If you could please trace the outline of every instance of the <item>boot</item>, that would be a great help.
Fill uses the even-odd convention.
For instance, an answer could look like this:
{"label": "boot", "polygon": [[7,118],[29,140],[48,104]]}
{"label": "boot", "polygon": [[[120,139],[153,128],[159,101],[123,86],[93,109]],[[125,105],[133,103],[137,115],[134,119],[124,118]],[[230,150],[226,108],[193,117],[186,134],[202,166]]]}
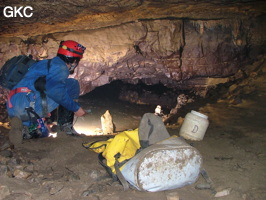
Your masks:
{"label": "boot", "polygon": [[66,133],[67,135],[78,136],[79,135],[78,131],[77,133],[73,126],[73,123],[66,123],[64,124],[60,127],[62,131]]}
{"label": "boot", "polygon": [[16,147],[22,144],[23,136],[23,127],[22,120],[17,117],[13,117],[11,120],[11,128],[9,132],[9,139],[12,144]]}
{"label": "boot", "polygon": [[51,114],[50,117],[46,118],[45,121],[50,133],[57,133],[59,131],[58,122],[58,108],[57,108],[50,113]]}
{"label": "boot", "polygon": [[62,131],[66,133],[68,135],[77,136],[79,135],[76,131],[73,126],[74,114],[74,112],[68,110],[62,106],[59,106],[58,111],[58,124],[61,130]]}

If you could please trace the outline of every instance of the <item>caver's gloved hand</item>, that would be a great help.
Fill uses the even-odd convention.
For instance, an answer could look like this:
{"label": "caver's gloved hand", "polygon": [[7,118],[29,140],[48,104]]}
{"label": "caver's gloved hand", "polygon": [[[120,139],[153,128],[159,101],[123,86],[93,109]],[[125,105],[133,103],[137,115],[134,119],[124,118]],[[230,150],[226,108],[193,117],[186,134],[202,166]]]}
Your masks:
{"label": "caver's gloved hand", "polygon": [[79,110],[73,113],[78,117],[81,117],[85,115],[86,113],[84,109],[80,107],[81,108],[77,109]]}

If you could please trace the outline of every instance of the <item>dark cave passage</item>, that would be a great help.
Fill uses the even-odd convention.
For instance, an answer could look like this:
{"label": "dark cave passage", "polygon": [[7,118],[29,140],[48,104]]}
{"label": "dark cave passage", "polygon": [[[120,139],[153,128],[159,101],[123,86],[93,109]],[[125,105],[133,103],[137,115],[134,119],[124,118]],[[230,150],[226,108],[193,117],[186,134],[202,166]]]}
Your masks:
{"label": "dark cave passage", "polygon": [[157,105],[161,105],[164,112],[168,113],[172,107],[174,107],[176,103],[176,99],[178,94],[172,89],[167,88],[162,85],[153,85],[149,86],[142,83],[136,84],[138,85],[125,84],[121,81],[115,81],[105,85],[104,86],[98,87],[89,93],[80,97],[79,101],[82,107],[84,107],[90,113],[82,118],[76,118],[75,128],[81,133],[93,131],[94,132],[100,131],[101,127],[101,123],[100,119],[107,109],[112,116],[115,127],[115,131],[121,131],[129,129],[133,129],[137,128],[142,115],[148,112],[153,113]]}
{"label": "dark cave passage", "polygon": [[199,97],[195,95],[190,91],[179,90],[165,87],[161,84],[153,85],[148,85],[141,83],[135,85],[124,83],[120,80],[118,80],[96,88],[92,91],[80,97],[79,101],[82,107],[86,109],[88,113],[84,118],[76,118],[75,124],[75,128],[78,132],[90,135],[95,135],[100,134],[101,128],[101,117],[108,109],[112,117],[115,127],[115,132],[117,132],[125,130],[138,128],[138,126],[142,116],[146,113],[154,113],[156,106],[161,105],[164,114],[169,114],[172,108],[174,108],[177,104],[177,97],[182,94],[186,95],[192,102],[178,109],[178,113],[167,120],[166,124],[176,124],[178,117],[183,117],[193,109],[198,111],[198,108],[206,103],[206,101],[211,101],[212,97],[208,100]]}
{"label": "dark cave passage", "polygon": [[164,106],[168,108],[175,106],[177,97],[180,93],[184,93],[186,91],[177,91],[174,89],[168,88],[161,84],[151,85],[147,85],[141,82],[135,85],[126,83],[122,81],[118,80],[105,85],[98,87],[84,96],[84,98],[108,99],[115,101],[119,100],[142,105],[148,105],[155,106],[159,104]]}

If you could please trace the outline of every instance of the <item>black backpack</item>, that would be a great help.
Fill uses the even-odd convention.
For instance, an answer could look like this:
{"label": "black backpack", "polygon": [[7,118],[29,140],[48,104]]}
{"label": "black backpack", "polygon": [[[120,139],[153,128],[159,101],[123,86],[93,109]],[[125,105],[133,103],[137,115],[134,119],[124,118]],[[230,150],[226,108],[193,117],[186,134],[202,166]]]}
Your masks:
{"label": "black backpack", "polygon": [[[12,58],[7,61],[3,66],[0,71],[0,85],[10,90],[17,84],[21,81],[27,72],[29,71],[30,67],[38,61],[34,60],[33,60],[31,55],[28,56],[24,55],[20,55]],[[36,90],[40,92],[41,98],[43,116],[46,117],[48,116],[48,112],[46,96],[45,92],[46,88],[45,89],[46,81],[46,76],[41,76],[35,81],[34,85]],[[51,60],[50,58],[48,61],[48,72],[49,72]]]}
{"label": "black backpack", "polygon": [[31,66],[37,62],[36,60],[33,60],[31,54],[30,56],[22,55],[18,55],[20,56],[16,56],[8,60],[3,66],[0,71],[0,85],[10,90],[21,80],[28,71]]}

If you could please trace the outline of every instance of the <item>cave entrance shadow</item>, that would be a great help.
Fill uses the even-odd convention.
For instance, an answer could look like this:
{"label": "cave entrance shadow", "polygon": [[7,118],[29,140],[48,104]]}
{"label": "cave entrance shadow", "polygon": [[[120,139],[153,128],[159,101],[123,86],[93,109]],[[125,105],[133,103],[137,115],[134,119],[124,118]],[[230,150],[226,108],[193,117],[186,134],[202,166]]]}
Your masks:
{"label": "cave entrance shadow", "polygon": [[[104,85],[96,88],[92,91],[80,97],[79,101],[82,107],[90,113],[82,118],[75,118],[75,128],[79,133],[83,133],[87,135],[98,135],[101,131],[101,117],[108,109],[112,117],[115,127],[115,132],[119,132],[125,130],[134,129],[138,127],[142,116],[146,113],[153,113],[157,105],[161,105],[163,110],[164,114],[168,114],[172,108],[177,104],[177,95],[184,94],[191,96],[194,94],[189,94],[189,91],[185,91],[168,88],[161,84],[153,85],[147,85],[140,83],[135,85],[124,83],[121,81],[114,81],[109,84]],[[183,117],[193,109],[198,111],[198,108],[206,103],[206,99],[200,98],[193,96],[197,99],[192,103],[188,104],[180,109],[177,114],[170,119],[167,123],[175,123],[180,116]],[[211,101],[212,98],[207,100]]]}

